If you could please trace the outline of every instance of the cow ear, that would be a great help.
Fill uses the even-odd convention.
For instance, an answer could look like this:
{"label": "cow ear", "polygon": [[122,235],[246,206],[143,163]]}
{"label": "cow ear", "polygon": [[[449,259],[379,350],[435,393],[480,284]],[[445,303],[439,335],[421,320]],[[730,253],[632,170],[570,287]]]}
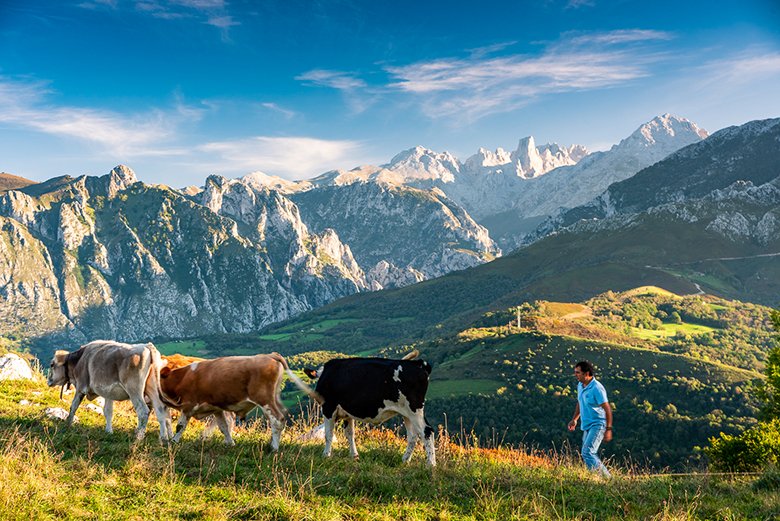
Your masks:
{"label": "cow ear", "polygon": [[167,378],[170,373],[171,373],[171,368],[166,366],[167,367],[163,367],[160,371],[160,377],[163,378]]}
{"label": "cow ear", "polygon": [[303,371],[308,377],[312,379],[316,379],[317,377],[317,370],[315,369],[308,368],[304,368]]}

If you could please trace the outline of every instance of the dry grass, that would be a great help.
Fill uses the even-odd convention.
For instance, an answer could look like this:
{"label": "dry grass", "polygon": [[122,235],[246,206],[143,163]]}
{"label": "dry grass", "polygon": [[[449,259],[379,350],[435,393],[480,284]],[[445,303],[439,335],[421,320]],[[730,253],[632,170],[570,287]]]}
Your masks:
{"label": "dry grass", "polygon": [[[323,459],[321,441],[303,441],[301,437],[319,422],[314,414],[291,420],[278,455],[266,452],[270,434],[262,421],[237,430],[235,447],[224,447],[220,434],[206,440],[200,437],[201,427],[189,428],[181,445],[161,446],[151,424],[145,442],[132,443],[135,416],[127,405],[117,404],[114,435],[104,433],[102,416],[81,409],[79,424],[67,430],[61,422],[43,417],[43,408],[68,403],[59,401],[58,389],[48,389],[40,382],[0,383],[0,519],[402,519],[418,520],[429,519],[723,519],[768,518],[780,514],[778,492],[754,493],[746,477],[638,477],[637,469],[616,469],[616,478],[608,483],[584,471],[572,453],[544,454],[504,447],[488,448],[476,446],[471,439],[461,446],[441,431],[437,439],[437,468],[427,468],[421,448],[410,465],[400,464],[405,442],[394,429],[361,426],[357,433],[361,460],[350,459],[343,438],[337,438],[333,458]],[[34,405],[18,405],[23,398]]]}

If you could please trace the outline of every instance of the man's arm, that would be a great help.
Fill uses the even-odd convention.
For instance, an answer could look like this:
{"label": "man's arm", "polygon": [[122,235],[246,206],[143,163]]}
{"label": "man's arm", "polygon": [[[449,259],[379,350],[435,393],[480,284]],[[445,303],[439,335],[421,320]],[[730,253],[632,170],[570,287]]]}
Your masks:
{"label": "man's arm", "polygon": [[604,441],[608,442],[612,440],[612,427],[613,419],[612,410],[608,401],[599,405],[605,410],[606,416],[606,429],[604,437]]}
{"label": "man's arm", "polygon": [[[574,414],[572,419],[569,423],[568,426],[568,430],[570,431],[574,431],[576,427],[577,421],[579,419],[580,415],[579,402],[577,402],[575,408]],[[609,414],[610,420],[610,424],[611,422],[611,411]]]}

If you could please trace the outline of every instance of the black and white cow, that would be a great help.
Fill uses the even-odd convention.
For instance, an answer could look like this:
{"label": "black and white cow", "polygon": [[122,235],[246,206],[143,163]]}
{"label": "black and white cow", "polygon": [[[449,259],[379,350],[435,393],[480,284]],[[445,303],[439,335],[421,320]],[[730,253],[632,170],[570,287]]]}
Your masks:
{"label": "black and white cow", "polygon": [[428,465],[436,465],[435,454],[434,431],[424,418],[424,403],[432,366],[423,360],[392,360],[377,358],[347,358],[330,360],[317,370],[305,369],[306,374],[317,379],[316,390],[306,392],[321,404],[325,419],[324,424],[325,441],[324,456],[330,457],[335,422],[342,419],[346,420],[346,433],[352,458],[358,459],[358,454],[354,438],[354,421],[358,420],[378,424],[398,415],[403,417],[407,433],[407,448],[401,461],[406,462],[410,460],[418,438],[422,440],[426,451]]}

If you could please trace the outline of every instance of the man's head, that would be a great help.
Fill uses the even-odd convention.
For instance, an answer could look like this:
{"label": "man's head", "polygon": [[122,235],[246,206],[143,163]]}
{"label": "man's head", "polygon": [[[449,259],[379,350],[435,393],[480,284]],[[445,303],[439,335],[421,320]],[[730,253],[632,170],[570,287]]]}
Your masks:
{"label": "man's head", "polygon": [[574,365],[574,372],[575,376],[579,382],[584,383],[590,381],[594,376],[594,370],[593,366],[590,362],[586,361],[581,361]]}

